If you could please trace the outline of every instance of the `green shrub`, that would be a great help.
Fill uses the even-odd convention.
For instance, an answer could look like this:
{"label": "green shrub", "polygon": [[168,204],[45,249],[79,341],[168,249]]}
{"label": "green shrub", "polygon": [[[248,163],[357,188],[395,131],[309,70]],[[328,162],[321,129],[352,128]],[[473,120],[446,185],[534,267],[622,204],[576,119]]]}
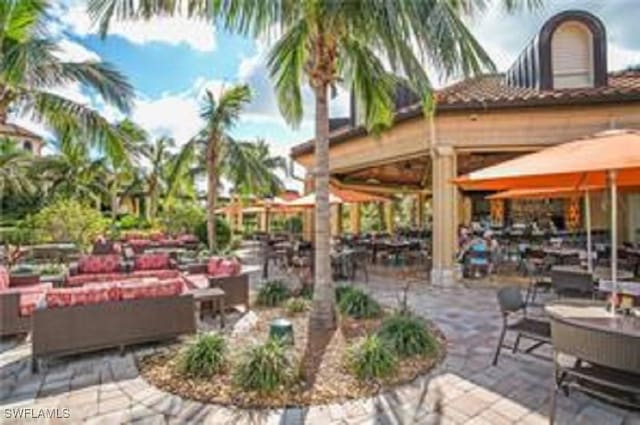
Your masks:
{"label": "green shrub", "polygon": [[346,290],[344,294],[340,296],[340,300],[338,305],[340,312],[356,319],[360,319],[377,317],[381,312],[381,307],[376,301],[367,294],[361,290],[353,287],[351,290]]}
{"label": "green shrub", "polygon": [[65,241],[74,243],[81,249],[85,251],[89,248],[97,236],[106,234],[109,224],[109,220],[103,217],[101,213],[94,207],[89,206],[74,200],[60,199],[39,211],[34,217],[36,225],[42,236],[45,241],[60,242]]}
{"label": "green shrub", "polygon": [[292,383],[295,376],[295,369],[293,363],[286,350],[286,348],[282,341],[270,338],[266,343],[252,347],[245,353],[234,374],[234,383],[245,390],[257,391],[263,393],[271,393]]}
{"label": "green shrub", "polygon": [[125,214],[117,220],[117,224],[118,228],[122,231],[127,230],[142,229],[148,227],[148,223],[144,218],[134,215],[129,214]]}
{"label": "green shrub", "polygon": [[257,304],[265,306],[275,306],[279,305],[290,296],[289,291],[282,281],[275,280],[265,282],[259,290],[257,298]]}
{"label": "green shrub", "polygon": [[349,293],[353,292],[354,288],[351,286],[344,285],[340,285],[335,287],[335,293],[336,303],[340,304],[340,302],[344,297],[346,295]]}
{"label": "green shrub", "polygon": [[205,377],[211,376],[219,372],[225,367],[226,361],[227,349],[226,342],[221,334],[213,333],[211,334],[200,334],[193,343],[191,343],[183,353],[180,362],[182,372],[192,376]]}
{"label": "green shrub", "polygon": [[309,309],[310,303],[307,299],[300,297],[296,297],[290,299],[286,301],[285,307],[287,314],[292,316],[306,311]]}
{"label": "green shrub", "polygon": [[408,357],[416,355],[425,355],[431,353],[436,349],[437,345],[435,338],[431,335],[427,329],[424,321],[419,317],[409,314],[401,314],[397,313],[384,319],[378,333],[379,337],[389,345],[394,351],[398,355],[402,357]]}
{"label": "green shrub", "polygon": [[389,377],[395,373],[397,365],[397,359],[389,345],[376,335],[368,335],[349,347],[347,355],[348,364],[352,372],[358,379],[363,380],[379,379]]}
{"label": "green shrub", "polygon": [[[225,220],[217,216],[216,221],[216,238],[217,244],[219,249],[223,249],[227,247],[231,240],[231,231],[229,225],[226,220]],[[200,242],[206,245],[208,244],[207,235],[207,223],[206,218],[199,223],[195,227],[195,235],[199,238]]]}
{"label": "green shrub", "polygon": [[312,300],[314,290],[313,285],[304,284],[306,285],[303,285],[298,294],[298,296],[303,298],[307,300]]}
{"label": "green shrub", "polygon": [[[205,218],[205,209],[193,202],[176,202],[168,205],[159,213],[159,222],[169,234],[194,233],[199,225]],[[206,221],[205,223],[205,235],[206,233]]]}

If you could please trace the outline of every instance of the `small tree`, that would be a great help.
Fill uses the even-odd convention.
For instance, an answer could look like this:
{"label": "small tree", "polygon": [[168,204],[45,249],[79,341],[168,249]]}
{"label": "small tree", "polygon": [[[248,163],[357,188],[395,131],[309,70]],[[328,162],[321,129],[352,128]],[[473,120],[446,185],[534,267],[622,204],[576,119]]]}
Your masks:
{"label": "small tree", "polygon": [[65,241],[75,243],[78,247],[84,251],[88,250],[91,244],[99,235],[103,234],[107,231],[109,222],[99,211],[76,200],[60,199],[38,212],[34,218],[40,238],[46,241]]}
{"label": "small tree", "polygon": [[169,234],[191,233],[195,233],[197,227],[205,218],[205,212],[203,208],[194,203],[186,202],[176,202],[165,206],[164,210],[160,214],[159,222]]}

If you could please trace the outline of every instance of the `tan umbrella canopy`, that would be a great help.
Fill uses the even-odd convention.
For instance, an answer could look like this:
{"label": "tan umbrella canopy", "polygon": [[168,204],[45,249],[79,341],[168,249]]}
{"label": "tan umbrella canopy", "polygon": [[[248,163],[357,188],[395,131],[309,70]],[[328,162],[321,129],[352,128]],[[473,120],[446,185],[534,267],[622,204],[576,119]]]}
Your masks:
{"label": "tan umbrella canopy", "polygon": [[640,130],[613,130],[600,133],[588,138],[577,140],[552,147],[499,164],[476,171],[455,179],[454,183],[467,190],[502,190],[568,187],[597,186],[610,188],[612,209],[611,216],[611,252],[613,295],[617,293],[617,186],[640,186]]}

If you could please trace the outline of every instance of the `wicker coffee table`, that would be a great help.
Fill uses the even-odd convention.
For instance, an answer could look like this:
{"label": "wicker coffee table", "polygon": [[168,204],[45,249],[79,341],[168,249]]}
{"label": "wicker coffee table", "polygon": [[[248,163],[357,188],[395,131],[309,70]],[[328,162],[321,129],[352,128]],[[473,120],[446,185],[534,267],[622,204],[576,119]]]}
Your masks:
{"label": "wicker coffee table", "polygon": [[225,325],[225,304],[224,306],[225,292],[219,288],[200,288],[198,289],[194,289],[190,292],[193,296],[196,308],[196,316],[199,320],[203,318],[203,304],[210,304],[211,312],[213,316],[214,308],[214,304],[220,319],[220,325],[223,329]]}

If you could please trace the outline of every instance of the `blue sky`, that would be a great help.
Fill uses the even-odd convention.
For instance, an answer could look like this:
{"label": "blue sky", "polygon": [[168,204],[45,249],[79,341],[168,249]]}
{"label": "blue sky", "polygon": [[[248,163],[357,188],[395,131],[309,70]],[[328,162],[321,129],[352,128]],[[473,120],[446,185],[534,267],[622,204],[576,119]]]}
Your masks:
{"label": "blue sky", "polygon": [[[291,146],[308,139],[312,133],[312,98],[307,92],[305,118],[299,129],[292,129],[280,117],[265,67],[265,56],[269,46],[262,40],[257,41],[229,34],[204,22],[190,21],[185,18],[164,18],[142,23],[118,23],[113,26],[109,36],[104,40],[97,36],[81,0],[54,2],[50,27],[57,40],[64,58],[76,60],[96,59],[111,62],[130,79],[136,90],[137,97],[130,117],[155,135],[169,134],[180,143],[186,141],[201,125],[198,115],[199,101],[207,88],[217,94],[224,86],[239,82],[250,83],[254,92],[254,100],[234,132],[237,137],[252,139],[258,137],[266,139],[277,154],[287,155]],[[548,0],[544,10],[507,15],[498,7],[491,7],[482,15],[469,22],[470,28],[501,70],[505,70],[547,18],[559,11],[574,8],[587,9],[602,18],[608,30],[609,69],[613,70],[640,63],[640,36],[637,32],[637,24],[640,20],[640,8],[637,0]],[[91,104],[111,120],[123,119],[122,114],[77,86],[66,86],[56,90],[78,100]],[[333,101],[332,115],[346,114],[348,96],[344,91]],[[47,130],[22,118],[18,122],[42,134]]]}

